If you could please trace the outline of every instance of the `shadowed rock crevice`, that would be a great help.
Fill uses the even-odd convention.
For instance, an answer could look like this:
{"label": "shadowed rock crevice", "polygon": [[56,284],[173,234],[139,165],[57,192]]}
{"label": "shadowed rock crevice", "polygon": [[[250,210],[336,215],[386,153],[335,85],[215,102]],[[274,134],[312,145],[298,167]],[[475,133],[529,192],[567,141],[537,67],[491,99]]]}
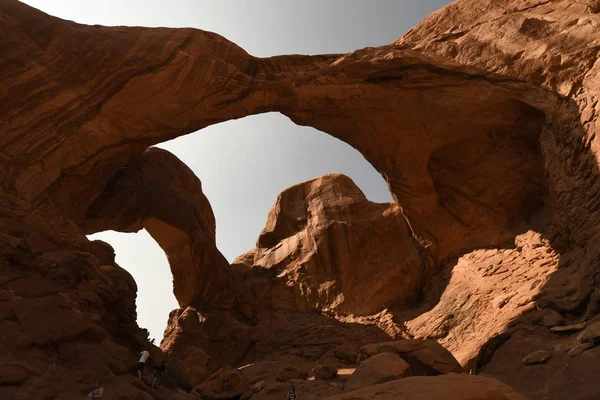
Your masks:
{"label": "shadowed rock crevice", "polygon": [[[508,231],[513,230],[523,220],[529,222],[532,214],[543,207],[543,199],[546,195],[546,184],[539,138],[545,118],[542,113],[522,103],[507,104],[493,112],[506,116],[512,112],[516,117],[513,125],[488,129],[487,135],[455,142],[438,149],[433,153],[429,163],[429,171],[437,191],[440,205],[460,223],[466,226],[487,225],[492,230],[502,226]],[[488,232],[485,245],[490,245],[490,236],[494,232]],[[505,238],[499,238],[498,243],[504,242]]]}

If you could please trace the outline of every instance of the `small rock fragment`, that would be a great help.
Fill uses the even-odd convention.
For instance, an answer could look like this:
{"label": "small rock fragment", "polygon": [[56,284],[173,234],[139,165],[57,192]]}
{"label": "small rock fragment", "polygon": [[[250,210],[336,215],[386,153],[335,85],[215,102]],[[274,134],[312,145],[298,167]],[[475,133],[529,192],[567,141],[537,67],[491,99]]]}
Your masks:
{"label": "small rock fragment", "polygon": [[544,315],[542,319],[542,324],[546,327],[551,328],[556,326],[561,325],[564,323],[564,317],[559,313],[551,309],[545,309],[544,311]]}
{"label": "small rock fragment", "polygon": [[548,351],[543,350],[539,350],[529,354],[523,358],[522,363],[525,365],[532,365],[544,363],[549,359],[550,359],[551,355]]}
{"label": "small rock fragment", "polygon": [[337,368],[334,367],[329,365],[317,365],[310,371],[314,374],[316,379],[325,379],[327,380],[335,378],[337,376],[338,372]]}
{"label": "small rock fragment", "polygon": [[591,343],[583,343],[575,346],[570,349],[567,353],[570,357],[575,357],[580,355],[587,350],[592,348],[595,346]]}
{"label": "small rock fragment", "polygon": [[551,332],[558,333],[570,333],[579,331],[586,327],[586,323],[584,322],[576,324],[561,326],[555,326],[550,329]]}

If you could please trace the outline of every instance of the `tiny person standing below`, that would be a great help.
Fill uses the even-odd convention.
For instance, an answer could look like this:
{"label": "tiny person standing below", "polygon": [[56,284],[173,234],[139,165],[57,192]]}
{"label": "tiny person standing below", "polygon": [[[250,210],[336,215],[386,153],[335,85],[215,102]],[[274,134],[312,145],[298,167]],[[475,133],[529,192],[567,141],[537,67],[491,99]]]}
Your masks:
{"label": "tiny person standing below", "polygon": [[153,377],[154,377],[152,384],[152,388],[154,389],[157,384],[160,384],[161,380],[165,373],[167,368],[166,365],[165,361],[162,361],[160,364],[154,367]]}
{"label": "tiny person standing below", "polygon": [[297,397],[296,396],[295,387],[292,385],[290,385],[289,391],[287,396],[287,400],[296,400]]}
{"label": "tiny person standing below", "polygon": [[145,364],[150,355],[146,347],[140,354],[140,358],[139,361],[137,365],[137,370],[138,376],[141,381],[143,373],[145,365]]}
{"label": "tiny person standing below", "polygon": [[95,381],[95,389],[91,391],[88,395],[88,400],[98,400],[102,398],[104,392],[104,388],[101,386],[99,381]]}

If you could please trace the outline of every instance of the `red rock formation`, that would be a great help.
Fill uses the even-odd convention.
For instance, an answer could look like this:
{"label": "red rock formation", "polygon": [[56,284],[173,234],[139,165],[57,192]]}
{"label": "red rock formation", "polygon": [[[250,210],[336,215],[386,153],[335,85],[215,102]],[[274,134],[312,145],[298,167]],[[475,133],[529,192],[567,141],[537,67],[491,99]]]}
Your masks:
{"label": "red rock formation", "polygon": [[238,313],[227,311],[211,309],[205,306],[201,310],[190,307],[173,310],[170,314],[168,323],[161,346],[162,349],[171,355],[185,359],[189,346],[198,347],[204,351],[214,360],[220,364],[239,364],[252,346],[251,334],[254,323]]}
{"label": "red rock formation", "polygon": [[[2,357],[0,396],[4,398],[55,398],[67,384],[72,396],[81,395],[97,375],[107,379],[115,390],[145,391],[133,385],[127,371],[144,336],[135,325],[134,282],[113,262],[109,248],[87,242],[84,233],[102,229],[135,230],[146,227],[169,254],[179,304],[190,307],[174,312],[174,322],[185,315],[197,315],[200,328],[217,327],[206,339],[211,358],[233,331],[244,333],[229,357],[250,358],[280,352],[286,339],[267,334],[283,308],[295,311],[315,308],[362,314],[416,300],[416,293],[425,292],[422,308],[356,319],[339,315],[345,322],[376,322],[390,333],[439,338],[466,363],[476,359],[476,369],[497,376],[533,397],[587,399],[600,393],[588,384],[568,389],[563,380],[585,375],[598,346],[565,361],[578,333],[553,333],[541,322],[553,312],[566,324],[594,320],[600,310],[597,285],[598,233],[598,114],[600,16],[597,1],[500,0],[492,2],[460,0],[438,12],[391,45],[360,50],[347,55],[254,57],[217,35],[196,30],[85,26],[51,17],[14,0],[0,2],[0,184],[0,331],[6,347]],[[346,182],[344,195],[301,185],[292,190],[279,203],[280,217],[273,216],[258,242],[258,249],[241,260],[261,268],[228,267],[214,246],[214,225],[198,182],[182,165],[165,153],[144,152],[149,146],[221,121],[267,111],[280,111],[297,123],[316,127],[356,147],[387,179],[396,204],[370,205]],[[400,291],[368,274],[337,254],[343,245],[320,240],[349,238],[356,252],[366,232],[398,235],[397,254],[418,258],[418,265],[377,261],[377,251],[392,252],[389,241],[379,240],[352,257],[386,278],[408,275]],[[555,353],[546,365],[521,366],[520,359],[538,349]],[[174,324],[167,348],[184,347],[194,339]],[[356,292],[369,277],[381,288],[364,305]],[[136,194],[133,208],[123,187],[153,192],[151,203]],[[200,316],[227,314],[227,324],[208,324]],[[156,170],[162,164],[180,176],[178,180]],[[343,231],[344,222],[360,220],[362,226]],[[322,337],[315,338],[314,353],[323,353]],[[180,207],[182,212],[169,215],[165,207]],[[327,255],[323,262],[316,260],[322,248]],[[297,261],[306,255],[308,270]],[[295,251],[300,242],[310,247]],[[287,248],[270,249],[282,242]]]}
{"label": "red rock formation", "polygon": [[[539,233],[530,231],[517,237],[515,241],[515,248],[479,250],[468,253],[456,261],[450,262],[446,270],[433,283],[433,288],[429,291],[423,307],[409,317],[406,325],[411,334],[417,337],[427,337],[439,339],[446,345],[463,364],[468,364],[477,358],[480,351],[492,337],[506,333],[509,324],[525,313],[535,308],[534,300],[539,297],[544,284],[555,271],[560,256]],[[479,368],[484,367],[479,360]]]}
{"label": "red rock formation", "polygon": [[[596,233],[598,224],[596,210],[597,173],[595,132],[598,128],[597,113],[598,79],[597,48],[591,44],[600,37],[593,27],[600,22],[597,1],[576,2],[506,1],[485,4],[480,2],[459,1],[431,16],[395,44],[438,54],[448,59],[492,71],[514,79],[526,80],[561,95],[563,106],[547,117],[552,125],[546,125],[540,141],[550,193],[548,201],[552,206],[552,221],[558,228],[554,238],[551,232],[540,232],[556,243],[556,247],[566,260],[570,257],[567,250],[581,251]],[[581,290],[566,296],[556,292],[552,294],[561,309],[569,311],[593,290],[593,271],[576,261],[573,267],[557,273],[556,283],[581,286]],[[496,32],[501,25],[503,34],[502,40],[494,40],[492,32]],[[548,292],[559,291],[558,287],[549,287]]]}
{"label": "red rock formation", "polygon": [[[361,50],[347,56],[285,57],[257,60],[217,35],[191,30],[104,28],[82,26],[52,18],[12,1],[2,5],[7,21],[2,30],[9,49],[34,48],[33,52],[10,51],[4,77],[22,76],[1,94],[7,119],[12,127],[3,138],[7,163],[14,165],[19,158],[23,164],[7,177],[6,185],[12,193],[34,204],[51,194],[61,212],[78,222],[82,219],[92,199],[100,193],[115,171],[148,146],[223,120],[271,110],[279,110],[299,123],[313,125],[355,146],[386,176],[394,193],[417,227],[417,236],[435,244],[443,255],[458,249],[507,239],[506,229],[528,210],[527,205],[540,196],[541,174],[539,153],[532,144],[540,133],[541,115],[522,101],[551,108],[554,97],[531,87],[399,47]],[[502,144],[506,154],[486,169],[486,160],[468,163],[487,178],[504,173],[514,190],[506,191],[506,186],[485,178],[471,184],[470,191],[457,193],[451,181],[460,181],[461,176],[451,177],[443,194],[436,191],[436,165],[447,163],[444,152],[471,142],[480,146],[472,155],[461,155],[466,161]],[[445,243],[450,235],[436,236],[436,231],[453,229],[462,237],[461,243]],[[394,99],[388,108],[364,109],[364,105],[385,99]],[[44,89],[41,96],[14,96],[33,87]],[[22,65],[37,64],[37,74],[23,75]],[[82,63],[70,62],[79,49],[88,55]],[[369,129],[374,139],[365,140],[364,129]],[[469,221],[472,213],[484,224]],[[32,26],[44,27],[35,32],[26,31]],[[48,118],[62,121],[56,128]],[[436,115],[435,121],[424,123],[430,115]]]}
{"label": "red rock formation", "polygon": [[[479,350],[474,366],[488,363],[483,369],[484,373],[501,378],[532,398],[591,398],[600,394],[584,383],[574,391],[564,382],[573,380],[590,381],[589,366],[595,350],[569,360],[566,353],[572,346],[573,334],[562,337],[550,334],[544,319],[549,315],[559,313],[567,319],[553,324],[572,323],[591,318],[598,313],[596,266],[588,261],[600,257],[593,239],[598,233],[598,193],[597,141],[598,75],[597,46],[593,45],[598,39],[599,9],[596,1],[573,2],[507,1],[489,3],[464,0],[456,2],[434,14],[394,44],[429,53],[433,52],[447,59],[503,75],[509,78],[527,81],[563,96],[563,107],[545,115],[549,123],[543,127],[540,143],[549,193],[545,202],[551,206],[549,216],[530,226],[534,231],[519,236],[513,241],[515,250],[497,250],[477,251],[465,256],[456,263],[448,287],[443,294],[432,295],[432,310],[407,325],[414,334],[442,338],[463,362]],[[550,350],[553,358],[545,365],[534,367],[514,366],[513,362],[536,350]],[[532,309],[532,313],[518,320],[516,316]],[[487,343],[473,346],[479,340]]]}
{"label": "red rock formation", "polygon": [[120,169],[89,208],[82,226],[87,234],[107,230],[114,230],[124,232],[136,232],[145,228],[166,253],[173,275],[174,293],[181,307],[192,305],[212,305],[230,308],[238,292],[228,262],[216,248],[215,235],[216,226],[211,206],[203,193],[200,181],[189,168],[169,152],[156,148],[150,148],[140,155],[133,158],[127,166]]}
{"label": "red rock formation", "polygon": [[[99,378],[107,388],[128,386],[125,375],[137,355],[132,350],[144,344],[144,334],[136,324],[135,299],[136,286],[131,276],[115,264],[112,249],[102,242],[91,242],[84,248],[76,249],[54,243],[40,234],[27,233],[22,240],[4,230],[1,248],[0,275],[0,334],[1,340],[0,363],[0,399],[36,399],[79,394],[91,390],[94,381]],[[19,230],[15,223],[12,229]]]}
{"label": "red rock formation", "polygon": [[254,280],[266,275],[273,282],[267,293],[259,287],[252,292],[259,298],[258,302],[277,309],[298,310],[332,310],[363,315],[375,313],[386,307],[414,303],[420,292],[421,272],[425,269],[420,259],[419,246],[411,237],[409,228],[397,204],[379,204],[368,201],[358,187],[347,177],[340,175],[328,175],[291,187],[281,193],[269,214],[267,222],[257,241],[257,248],[233,261],[253,268],[246,274]]}

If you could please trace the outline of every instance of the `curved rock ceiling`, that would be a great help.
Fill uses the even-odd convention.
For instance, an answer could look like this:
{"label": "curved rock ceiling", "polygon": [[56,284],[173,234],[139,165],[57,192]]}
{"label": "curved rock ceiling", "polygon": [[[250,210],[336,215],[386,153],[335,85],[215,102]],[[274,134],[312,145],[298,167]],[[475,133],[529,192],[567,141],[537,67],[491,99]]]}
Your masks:
{"label": "curved rock ceiling", "polygon": [[[11,49],[31,48],[30,52],[10,51],[4,77],[20,76],[5,87],[2,101],[6,123],[11,127],[2,138],[6,166],[3,180],[6,191],[33,209],[52,202],[60,212],[80,225],[92,200],[99,195],[116,171],[149,146],[223,120],[266,111],[280,111],[299,124],[311,125],[349,143],[361,152],[387,179],[392,193],[401,206],[417,240],[441,258],[466,248],[494,244],[507,239],[512,222],[528,212],[528,204],[543,193],[539,153],[535,146],[545,111],[549,115],[557,104],[557,96],[516,79],[500,77],[400,46],[367,49],[343,56],[284,56],[258,60],[217,35],[195,30],[178,29],[108,28],[83,26],[52,18],[11,1],[3,6],[11,17],[3,27]],[[464,193],[451,182],[465,177],[448,176],[445,166],[454,148],[474,143],[481,148],[476,153],[502,145],[513,159],[502,158],[496,171],[481,165],[471,175],[490,172],[496,181],[483,177]],[[494,192],[514,183],[505,171],[522,169],[535,184],[516,188],[511,195]],[[474,218],[486,220],[489,228],[475,226]],[[508,200],[501,210],[493,203],[497,200]],[[452,242],[452,237],[461,236],[461,243]]]}

